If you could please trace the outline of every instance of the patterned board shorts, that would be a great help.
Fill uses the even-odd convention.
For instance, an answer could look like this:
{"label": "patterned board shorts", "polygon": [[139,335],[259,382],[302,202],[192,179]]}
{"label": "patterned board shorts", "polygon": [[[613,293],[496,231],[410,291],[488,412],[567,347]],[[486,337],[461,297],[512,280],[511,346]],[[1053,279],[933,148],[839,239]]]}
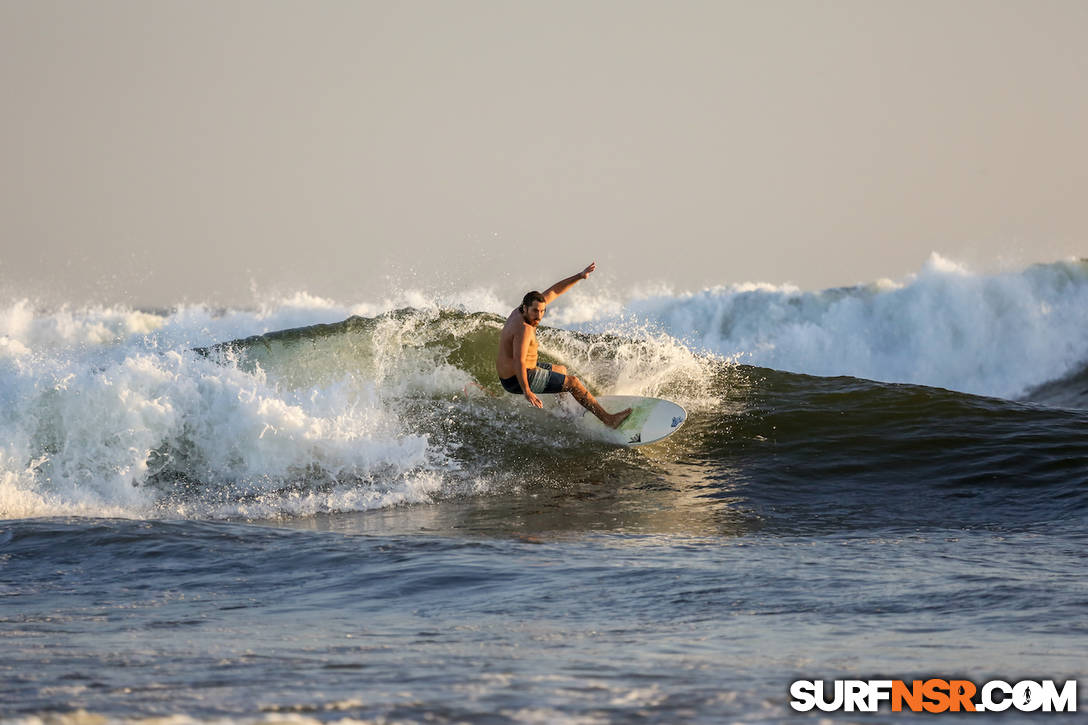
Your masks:
{"label": "patterned board shorts", "polygon": [[[527,370],[527,376],[530,390],[537,394],[552,394],[561,392],[567,376],[553,371],[551,363],[541,362],[535,367]],[[508,378],[501,378],[500,382],[506,391],[515,394],[524,394],[516,375]]]}

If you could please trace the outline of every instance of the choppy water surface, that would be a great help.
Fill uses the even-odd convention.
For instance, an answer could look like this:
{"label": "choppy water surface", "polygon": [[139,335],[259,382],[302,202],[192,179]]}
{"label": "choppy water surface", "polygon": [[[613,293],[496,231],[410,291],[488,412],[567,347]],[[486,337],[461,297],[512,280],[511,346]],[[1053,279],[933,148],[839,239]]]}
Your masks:
{"label": "choppy water surface", "polygon": [[[956,676],[976,681],[1086,678],[1088,423],[1083,386],[1088,352],[1070,326],[1088,317],[1085,264],[1069,262],[990,279],[935,265],[911,283],[808,294],[756,287],[631,301],[619,312],[602,303],[560,310],[541,335],[542,353],[575,369],[597,392],[664,396],[684,404],[691,414],[683,429],[661,445],[621,450],[578,437],[559,420],[500,393],[491,368],[502,310],[459,306],[345,309],[303,298],[260,313],[189,308],[161,314],[114,310],[44,312],[17,302],[0,317],[0,717],[16,721],[131,719],[422,722],[716,722],[796,719],[787,704],[793,679]],[[973,336],[978,325],[1001,337],[1006,357],[986,357]],[[1020,353],[1045,342],[1051,351],[1033,363]],[[923,356],[914,345],[924,328],[934,331]],[[944,306],[940,320],[918,315]]]}

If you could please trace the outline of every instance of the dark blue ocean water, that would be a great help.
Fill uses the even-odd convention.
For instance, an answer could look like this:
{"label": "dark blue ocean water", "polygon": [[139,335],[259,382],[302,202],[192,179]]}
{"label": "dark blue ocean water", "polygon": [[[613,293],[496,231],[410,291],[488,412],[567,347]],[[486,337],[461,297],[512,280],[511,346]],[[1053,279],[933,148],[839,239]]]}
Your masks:
{"label": "dark blue ocean water", "polygon": [[[501,315],[455,309],[399,310],[223,342],[321,315],[287,308],[269,315],[184,308],[170,313],[7,310],[0,349],[0,721],[78,725],[170,718],[165,722],[580,723],[929,722],[934,716],[793,713],[788,687],[796,679],[1077,679],[1088,683],[1088,358],[1074,322],[1088,310],[1088,265],[1071,262],[1001,280],[936,274],[900,289],[831,290],[817,295],[736,290],[658,301],[655,326],[594,331],[586,324],[540,329],[542,354],[577,371],[596,392],[666,396],[689,409],[685,426],[661,444],[629,450],[598,443],[499,389],[492,368]],[[1080,716],[1010,713],[938,717],[976,722],[1072,722]],[[739,364],[727,352],[741,342],[768,358],[763,366]],[[808,372],[886,370],[884,380],[795,372],[808,359]]]}
{"label": "dark blue ocean water", "polygon": [[750,384],[745,412],[732,412],[733,399],[695,413],[687,426],[664,445],[632,451],[590,446],[539,454],[507,443],[512,489],[368,511],[280,517],[273,521],[135,520],[108,518],[36,518],[0,523],[0,673],[6,718],[80,710],[118,720],[170,716],[251,721],[286,713],[310,719],[386,722],[761,722],[803,717],[788,709],[788,686],[794,679],[959,677],[973,681],[1087,677],[1088,607],[1084,413],[909,387],[786,375],[751,369],[723,374],[736,390]]}
{"label": "dark blue ocean water", "polygon": [[[182,714],[198,720],[226,717],[249,721],[274,713],[299,713],[318,720],[421,722],[755,722],[789,719],[788,683],[797,678],[961,676],[970,680],[1085,677],[1085,538],[1082,527],[1070,525],[1013,531],[940,529],[783,535],[757,533],[690,536],[674,531],[626,533],[600,521],[596,529],[499,524],[489,533],[450,527],[480,512],[440,505],[435,510],[323,517],[284,528],[226,523],[77,520],[20,521],[4,524],[1,611],[5,717],[77,710],[128,719]],[[494,502],[530,519],[548,514],[510,501]],[[591,507],[602,520],[616,511],[597,500]],[[569,502],[541,502],[559,518]]]}

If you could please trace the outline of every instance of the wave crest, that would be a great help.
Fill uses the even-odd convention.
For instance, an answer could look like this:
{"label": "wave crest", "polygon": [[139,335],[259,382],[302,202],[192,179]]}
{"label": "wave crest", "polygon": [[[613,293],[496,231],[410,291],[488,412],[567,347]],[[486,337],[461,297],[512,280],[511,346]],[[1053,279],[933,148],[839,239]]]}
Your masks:
{"label": "wave crest", "polygon": [[1020,397],[1030,388],[1066,375],[1088,359],[1088,266],[1084,260],[1037,265],[1016,273],[978,275],[935,254],[920,273],[899,284],[885,282],[811,292],[785,287],[741,285],[719,286],[696,293],[644,297],[627,302],[626,312],[653,323],[693,347],[763,367],[820,376],[845,375],[888,382],[906,382],[1006,398]]}

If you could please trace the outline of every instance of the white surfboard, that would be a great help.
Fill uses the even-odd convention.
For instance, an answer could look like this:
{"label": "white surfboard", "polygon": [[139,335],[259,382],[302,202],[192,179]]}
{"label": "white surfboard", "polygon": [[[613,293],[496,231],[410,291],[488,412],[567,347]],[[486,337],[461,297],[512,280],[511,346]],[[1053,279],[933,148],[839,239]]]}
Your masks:
{"label": "white surfboard", "polygon": [[632,412],[617,429],[609,428],[567,394],[557,396],[540,396],[559,399],[553,409],[559,416],[572,421],[593,438],[622,446],[640,446],[660,441],[678,430],[686,419],[686,409],[675,403],[664,399],[636,396],[598,396],[597,400],[607,412],[614,413],[630,407]]}

